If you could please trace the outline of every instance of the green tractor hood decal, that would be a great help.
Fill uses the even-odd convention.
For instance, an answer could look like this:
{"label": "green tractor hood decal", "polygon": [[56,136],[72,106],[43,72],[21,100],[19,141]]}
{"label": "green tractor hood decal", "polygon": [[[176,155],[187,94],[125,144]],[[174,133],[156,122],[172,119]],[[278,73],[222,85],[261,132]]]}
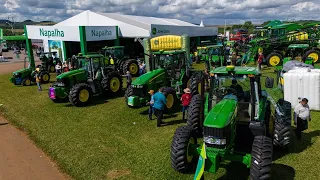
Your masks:
{"label": "green tractor hood decal", "polygon": [[204,126],[208,127],[217,128],[223,128],[227,126],[237,113],[237,101],[234,99],[224,99],[217,104],[215,106],[209,113],[204,122]]}
{"label": "green tractor hood decal", "polygon": [[151,81],[157,77],[158,76],[163,74],[164,72],[165,74],[165,69],[161,69],[163,68],[155,70],[154,70],[142,75],[135,79],[132,83],[132,85],[142,85],[146,84],[150,81]]}
{"label": "green tractor hood decal", "polygon": [[71,77],[78,74],[82,74],[83,73],[84,75],[85,71],[86,70],[80,69],[76,69],[78,70],[74,70],[63,73],[57,76],[57,79],[61,79]]}

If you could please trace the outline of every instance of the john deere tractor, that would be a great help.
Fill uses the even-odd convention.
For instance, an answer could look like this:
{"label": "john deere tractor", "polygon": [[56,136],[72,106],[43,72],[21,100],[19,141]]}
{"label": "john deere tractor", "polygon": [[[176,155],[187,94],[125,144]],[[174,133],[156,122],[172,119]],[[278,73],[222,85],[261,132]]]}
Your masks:
{"label": "john deere tractor", "polygon": [[[189,42],[189,36],[179,36],[169,35],[167,36],[162,36],[150,39],[144,39],[145,56],[147,69],[148,72],[140,76],[132,82],[132,86],[128,87],[125,96],[127,105],[130,107],[140,107],[145,105],[151,99],[147,92],[150,90],[157,90],[162,87],[166,87],[167,101],[167,110],[174,109],[175,105],[180,105],[178,98],[183,94],[183,89],[189,86],[188,83],[191,76],[194,76],[198,73],[190,71]],[[197,85],[190,85],[192,91],[197,91]]]}
{"label": "john deere tractor", "polygon": [[130,72],[132,76],[138,76],[139,72],[138,60],[137,62],[137,60],[125,55],[124,48],[124,46],[114,46],[112,47],[106,47],[102,49],[102,54],[103,54],[111,59],[110,62],[121,74],[126,74],[127,70],[128,71]]}
{"label": "john deere tractor", "polygon": [[[13,76],[10,80],[14,85],[18,85],[29,86],[34,82],[34,84],[36,80],[34,76],[35,74],[33,73],[35,69],[36,70],[39,71],[41,80],[41,83],[48,83],[50,79],[50,75],[46,66],[44,66],[38,65],[36,68],[35,63],[33,58],[27,58],[27,56],[24,60],[24,68],[22,69],[16,70],[18,71],[13,72]],[[27,59],[29,59],[29,64],[27,67]]]}
{"label": "john deere tractor", "polygon": [[59,61],[60,63],[60,59],[56,57],[57,53],[58,52],[44,52],[44,53],[40,55],[41,65],[42,68],[45,69],[51,73],[54,73],[55,71],[55,66]]}
{"label": "john deere tractor", "polygon": [[[193,172],[197,169],[196,176],[202,175],[199,169],[203,168],[206,172],[216,173],[223,162],[228,161],[235,161],[243,163],[248,168],[250,168],[250,179],[268,179],[270,176],[273,151],[273,140],[277,135],[275,129],[274,121],[271,115],[271,103],[268,99],[268,95],[266,91],[262,90],[261,83],[261,74],[256,68],[250,67],[242,67],[226,66],[216,68],[210,75],[210,89],[199,94],[193,96],[189,108],[187,123],[188,125],[177,128],[174,134],[171,147],[171,163],[174,170],[183,173]],[[274,83],[272,78],[267,78],[265,87],[272,88]],[[280,125],[287,122],[279,121]],[[276,116],[276,118],[283,118],[283,116]],[[280,143],[287,143],[287,139]],[[199,138],[203,138],[200,141],[204,143],[199,143]],[[199,157],[199,162],[197,168],[197,161]]]}
{"label": "john deere tractor", "polygon": [[72,105],[79,106],[86,106],[90,101],[93,95],[99,95],[105,93],[108,95],[114,95],[118,93],[122,90],[122,78],[120,74],[108,65],[109,63],[109,59],[100,54],[90,54],[86,55],[77,57],[78,63],[78,69],[66,72],[61,74],[57,76],[57,80],[49,89],[49,98],[56,102],[64,101],[68,99]]}

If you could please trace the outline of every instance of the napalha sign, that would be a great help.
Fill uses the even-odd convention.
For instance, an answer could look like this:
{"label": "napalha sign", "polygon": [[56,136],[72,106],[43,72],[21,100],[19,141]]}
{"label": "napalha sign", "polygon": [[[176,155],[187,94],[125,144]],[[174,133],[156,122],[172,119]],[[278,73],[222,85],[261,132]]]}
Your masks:
{"label": "napalha sign", "polygon": [[46,30],[43,28],[39,28],[40,32],[40,36],[49,38],[52,37],[64,37],[64,31],[58,29],[50,30]]}
{"label": "napalha sign", "polygon": [[91,30],[92,37],[93,36],[99,37],[108,36],[112,36],[112,31],[104,30],[103,31],[97,30]]}

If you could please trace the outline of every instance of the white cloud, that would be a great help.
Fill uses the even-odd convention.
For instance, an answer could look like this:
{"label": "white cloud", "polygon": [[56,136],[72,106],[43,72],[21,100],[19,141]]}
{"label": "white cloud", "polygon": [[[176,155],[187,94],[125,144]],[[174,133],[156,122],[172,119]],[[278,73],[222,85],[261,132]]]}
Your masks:
{"label": "white cloud", "polygon": [[320,11],[320,0],[67,0],[55,0],[53,4],[51,0],[0,0],[0,8],[5,12],[1,12],[0,19],[7,19],[8,16],[14,15],[19,20],[31,19],[37,21],[51,20],[54,21],[60,21],[72,16],[85,10],[89,10],[102,13],[113,12],[125,14],[151,16],[171,18],[176,18],[195,23],[199,23],[203,19],[205,24],[223,24],[225,20],[230,23],[239,23],[249,20],[256,22],[263,22],[267,20],[277,19],[284,20],[293,19],[297,20],[302,19],[320,19],[319,13]]}

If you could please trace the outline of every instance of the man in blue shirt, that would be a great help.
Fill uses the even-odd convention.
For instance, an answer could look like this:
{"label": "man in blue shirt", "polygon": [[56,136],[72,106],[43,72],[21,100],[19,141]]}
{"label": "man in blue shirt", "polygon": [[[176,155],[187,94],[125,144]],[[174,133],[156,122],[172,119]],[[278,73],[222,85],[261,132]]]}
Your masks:
{"label": "man in blue shirt", "polygon": [[164,124],[162,120],[163,119],[163,115],[164,109],[166,105],[167,101],[165,96],[164,93],[164,88],[160,88],[158,92],[153,95],[154,101],[154,106],[153,104],[154,112],[155,116],[156,114],[157,120],[157,127],[160,127],[161,124]]}

